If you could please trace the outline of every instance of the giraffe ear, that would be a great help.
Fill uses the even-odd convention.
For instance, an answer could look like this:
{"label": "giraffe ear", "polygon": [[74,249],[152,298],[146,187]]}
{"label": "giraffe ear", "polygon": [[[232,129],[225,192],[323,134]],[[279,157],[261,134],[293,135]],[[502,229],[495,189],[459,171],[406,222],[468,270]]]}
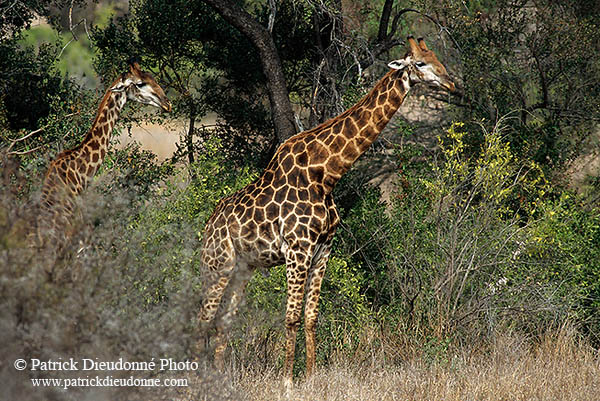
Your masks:
{"label": "giraffe ear", "polygon": [[409,65],[409,61],[405,59],[397,59],[399,60],[394,60],[389,63],[388,66],[389,67],[396,70],[402,70],[408,66]]}
{"label": "giraffe ear", "polygon": [[119,82],[119,83],[109,89],[113,92],[121,92],[125,91],[126,87],[124,83],[123,82]]}
{"label": "giraffe ear", "polygon": [[138,62],[136,61],[132,61],[134,62],[130,62],[129,66],[130,68],[130,72],[135,75],[139,75],[141,71],[141,68]]}
{"label": "giraffe ear", "polygon": [[109,89],[113,92],[123,92],[132,84],[132,80],[124,75]]}
{"label": "giraffe ear", "polygon": [[412,35],[407,38],[407,40],[411,50],[411,53],[414,55],[418,55],[421,53],[421,49],[417,43]]}

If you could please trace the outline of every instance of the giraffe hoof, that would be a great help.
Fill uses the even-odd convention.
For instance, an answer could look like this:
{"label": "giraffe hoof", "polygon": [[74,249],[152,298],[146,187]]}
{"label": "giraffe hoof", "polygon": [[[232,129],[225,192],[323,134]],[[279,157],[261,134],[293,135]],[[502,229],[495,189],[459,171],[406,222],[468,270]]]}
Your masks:
{"label": "giraffe hoof", "polygon": [[285,379],[284,377],[283,383],[286,396],[286,397],[290,398],[291,394],[293,387],[293,383],[291,378],[287,377]]}

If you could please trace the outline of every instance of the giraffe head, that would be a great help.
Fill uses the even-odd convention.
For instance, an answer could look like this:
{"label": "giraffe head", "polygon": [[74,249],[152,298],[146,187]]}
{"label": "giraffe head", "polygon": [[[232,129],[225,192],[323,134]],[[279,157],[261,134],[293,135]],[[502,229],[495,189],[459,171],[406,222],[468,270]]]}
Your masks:
{"label": "giraffe head", "polygon": [[423,39],[419,37],[418,42],[410,35],[407,40],[410,47],[410,50],[403,59],[395,60],[387,64],[390,68],[398,70],[407,70],[410,82],[413,83],[425,83],[444,88],[452,92],[455,92],[455,86],[448,74],[445,68],[438,60],[433,51],[429,50]]}
{"label": "giraffe head", "polygon": [[171,112],[171,104],[161,87],[157,83],[151,74],[141,70],[137,61],[131,61],[129,64],[130,70],[122,74],[120,78],[114,83],[110,90],[114,92],[125,92],[128,99],[160,108],[167,112]]}

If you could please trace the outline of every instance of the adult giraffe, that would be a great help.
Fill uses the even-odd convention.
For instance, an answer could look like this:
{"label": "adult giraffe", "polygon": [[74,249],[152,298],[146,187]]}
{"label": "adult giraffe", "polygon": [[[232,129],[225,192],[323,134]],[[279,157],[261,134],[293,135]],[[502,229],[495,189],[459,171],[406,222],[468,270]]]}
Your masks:
{"label": "adult giraffe", "polygon": [[215,318],[222,296],[227,288],[230,295],[229,304],[216,321],[218,339],[215,351],[215,363],[222,366],[223,353],[226,346],[225,334],[252,271],[260,267],[270,267],[285,263],[287,267],[286,346],[284,376],[287,386],[291,385],[297,332],[301,318],[302,301],[305,296],[306,368],[307,376],[313,373],[315,362],[315,335],[320,289],[330,251],[330,245],[339,221],[339,216],[331,193],[339,179],[370,146],[398,109],[412,86],[418,83],[426,83],[453,91],[455,87],[444,67],[422,39],[408,37],[410,51],[401,59],[389,63],[390,70],[363,99],[342,114],[316,127],[293,136],[280,146],[264,172],[257,180],[234,194],[221,200],[207,223],[202,246],[201,261],[211,273],[211,280],[199,316],[200,322],[208,322]]}
{"label": "adult giraffe", "polygon": [[46,173],[42,189],[40,205],[40,227],[47,232],[39,234],[43,236],[53,229],[55,237],[61,234],[68,227],[73,216],[76,198],[85,189],[103,161],[107,152],[110,135],[122,109],[128,99],[161,108],[168,113],[171,109],[171,105],[163,90],[156,82],[150,73],[142,71],[137,61],[130,61],[128,70],[120,75],[110,86],[101,100],[96,117],[91,128],[81,144],[71,149],[62,152],[52,161]]}

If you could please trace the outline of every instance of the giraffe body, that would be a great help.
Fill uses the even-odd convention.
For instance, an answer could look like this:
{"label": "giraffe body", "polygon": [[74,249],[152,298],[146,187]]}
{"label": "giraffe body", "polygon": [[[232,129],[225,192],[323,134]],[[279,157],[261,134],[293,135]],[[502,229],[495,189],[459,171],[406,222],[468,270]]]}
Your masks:
{"label": "giraffe body", "polygon": [[100,103],[96,117],[90,130],[80,145],[59,154],[51,163],[46,173],[42,189],[41,200],[40,226],[43,230],[42,236],[50,232],[56,236],[65,232],[68,228],[75,209],[75,202],[78,196],[87,186],[90,180],[94,176],[106,155],[112,130],[118,119],[121,111],[128,99],[159,107],[166,111],[170,111],[171,106],[162,89],[149,73],[141,71],[137,62],[132,62],[129,70],[114,81],[104,95]]}
{"label": "giraffe body", "polygon": [[411,60],[428,59],[427,67],[439,70],[435,76],[441,85],[453,90],[454,86],[433,54],[410,38],[411,52],[402,60],[390,63],[392,68],[362,100],[339,116],[316,127],[293,136],[280,146],[266,169],[257,180],[229,197],[222,199],[207,223],[202,245],[202,262],[211,273],[211,282],[198,318],[206,323],[215,318],[223,295],[227,291],[230,297],[222,315],[218,316],[216,324],[219,335],[215,353],[215,362],[221,366],[225,344],[224,334],[231,322],[246,283],[254,269],[272,267],[283,263],[287,264],[286,351],[284,374],[287,382],[291,383],[297,330],[300,324],[303,299],[306,299],[304,315],[306,336],[307,376],[313,372],[315,360],[315,328],[317,319],[320,290],[333,237],[340,219],[334,203],[332,192],[339,179],[369,147],[392,117],[402,103],[412,84],[422,81],[431,82],[425,75],[431,73],[418,71]]}

